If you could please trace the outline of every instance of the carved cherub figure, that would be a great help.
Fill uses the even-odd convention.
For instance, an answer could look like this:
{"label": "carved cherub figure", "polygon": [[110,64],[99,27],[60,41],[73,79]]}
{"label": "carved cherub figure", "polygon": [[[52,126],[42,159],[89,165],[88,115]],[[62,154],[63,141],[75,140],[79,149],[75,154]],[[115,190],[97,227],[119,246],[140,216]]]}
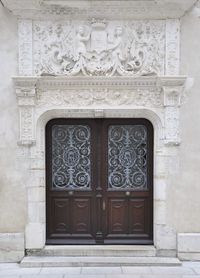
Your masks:
{"label": "carved cherub figure", "polygon": [[83,26],[79,26],[76,37],[77,41],[77,55],[80,56],[80,54],[83,54],[87,52],[86,46],[86,42],[89,41],[90,37],[90,31],[86,36],[85,33],[85,27]]}
{"label": "carved cherub figure", "polygon": [[111,45],[111,42],[110,45],[108,49],[112,51],[112,54],[114,58],[118,57],[121,60],[123,60],[123,48],[122,44],[123,28],[120,26],[118,26],[115,28],[114,39],[113,41]]}

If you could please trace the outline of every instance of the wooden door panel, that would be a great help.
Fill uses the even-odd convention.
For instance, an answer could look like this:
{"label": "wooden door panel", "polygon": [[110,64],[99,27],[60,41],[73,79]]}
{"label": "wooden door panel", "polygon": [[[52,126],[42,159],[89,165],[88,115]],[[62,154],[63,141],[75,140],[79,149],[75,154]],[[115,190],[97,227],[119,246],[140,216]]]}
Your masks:
{"label": "wooden door panel", "polygon": [[52,198],[53,207],[52,212],[52,235],[55,234],[69,234],[70,232],[70,204],[69,199],[65,198]]}
{"label": "wooden door panel", "polygon": [[81,233],[86,234],[90,234],[92,229],[91,228],[91,200],[88,198],[74,198],[72,202],[72,215],[73,213],[72,222],[72,234],[77,234]]}
{"label": "wooden door panel", "polygon": [[106,213],[108,221],[105,224],[105,242],[108,244],[136,244],[152,243],[153,238],[152,211],[152,205],[153,192],[152,188],[153,160],[153,130],[151,125],[148,121],[139,119],[105,119],[103,125],[103,131],[104,161],[104,173],[103,180],[105,197],[109,198],[109,204]]}
{"label": "wooden door panel", "polygon": [[124,199],[119,199],[113,198],[115,199],[109,199],[108,202],[108,212],[109,210],[108,217],[108,235],[111,234],[122,234],[126,233],[127,229],[127,217],[128,210],[127,201]]}
{"label": "wooden door panel", "polygon": [[130,234],[139,233],[145,233],[145,216],[146,206],[145,199],[130,199],[129,204],[129,217],[130,221],[129,228],[129,232]]}
{"label": "wooden door panel", "polygon": [[55,119],[48,123],[46,129],[46,163],[47,167],[46,176],[47,189],[46,194],[47,205],[46,209],[47,217],[47,244],[151,244],[153,240],[153,132],[152,126],[147,120],[141,119]]}

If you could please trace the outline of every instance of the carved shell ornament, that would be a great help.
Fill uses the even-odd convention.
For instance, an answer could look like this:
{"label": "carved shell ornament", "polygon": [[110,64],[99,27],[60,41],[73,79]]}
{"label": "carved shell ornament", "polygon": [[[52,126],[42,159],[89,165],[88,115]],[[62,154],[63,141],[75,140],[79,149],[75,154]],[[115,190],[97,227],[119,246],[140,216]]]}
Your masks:
{"label": "carved shell ornament", "polygon": [[44,74],[67,75],[71,76],[80,74],[88,76],[101,76],[124,75],[128,76],[139,75],[157,75],[162,73],[163,67],[164,48],[163,37],[158,29],[162,27],[162,23],[158,26],[151,24],[145,24],[141,22],[128,22],[119,24],[115,23],[110,24],[104,20],[99,20],[93,19],[90,24],[70,25],[71,24],[44,25],[36,22],[34,26],[34,37],[36,53],[34,58],[35,62],[35,70],[36,74]]}

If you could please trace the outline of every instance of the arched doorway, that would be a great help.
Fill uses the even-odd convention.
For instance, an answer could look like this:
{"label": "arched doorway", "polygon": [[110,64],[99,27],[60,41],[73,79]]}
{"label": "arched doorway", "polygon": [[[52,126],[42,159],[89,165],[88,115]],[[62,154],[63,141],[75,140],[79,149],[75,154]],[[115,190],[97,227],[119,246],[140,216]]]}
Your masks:
{"label": "arched doorway", "polygon": [[46,127],[46,217],[47,221],[46,234],[46,244],[153,244],[153,126],[147,119],[56,119],[49,121]]}

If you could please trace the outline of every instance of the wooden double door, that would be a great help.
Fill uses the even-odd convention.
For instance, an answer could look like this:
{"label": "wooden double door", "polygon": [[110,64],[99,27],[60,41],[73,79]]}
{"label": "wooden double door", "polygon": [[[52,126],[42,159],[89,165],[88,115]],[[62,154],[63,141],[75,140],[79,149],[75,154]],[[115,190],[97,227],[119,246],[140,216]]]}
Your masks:
{"label": "wooden double door", "polygon": [[53,119],[46,125],[46,217],[47,221],[46,234],[46,244],[153,244],[153,129],[151,123],[144,119]]}

